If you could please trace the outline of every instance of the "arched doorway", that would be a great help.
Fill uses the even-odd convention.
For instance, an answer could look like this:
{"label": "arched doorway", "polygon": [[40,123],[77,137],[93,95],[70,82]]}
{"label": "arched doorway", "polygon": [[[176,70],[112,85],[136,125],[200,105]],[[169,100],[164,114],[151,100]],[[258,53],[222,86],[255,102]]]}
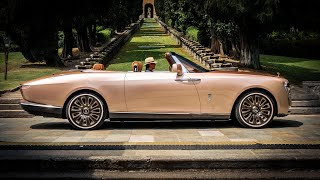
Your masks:
{"label": "arched doorway", "polygon": [[154,9],[154,8],[152,4],[150,3],[146,4],[145,3],[144,11],[145,9],[144,13],[145,11],[145,18],[153,18],[154,12],[153,13]]}

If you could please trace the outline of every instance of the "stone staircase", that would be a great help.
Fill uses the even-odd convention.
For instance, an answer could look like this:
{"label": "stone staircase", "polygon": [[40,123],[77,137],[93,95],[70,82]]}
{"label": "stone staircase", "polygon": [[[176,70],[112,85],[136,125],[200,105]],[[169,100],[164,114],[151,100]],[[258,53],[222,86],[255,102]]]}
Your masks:
{"label": "stone staircase", "polygon": [[290,109],[290,114],[320,114],[320,101],[318,96],[311,92],[310,91],[310,90],[304,87],[305,88],[296,87],[298,86],[293,86],[291,91],[292,105]]}
{"label": "stone staircase", "polygon": [[22,98],[20,91],[14,91],[16,92],[11,92],[3,94],[0,98],[0,118],[25,118],[32,117],[34,116],[30,114],[25,111],[21,108],[19,103]]}
{"label": "stone staircase", "polygon": [[184,36],[183,33],[179,32],[176,30],[168,26],[168,25],[156,18],[157,19],[155,19],[164,31],[167,34],[177,41],[177,44],[181,45],[182,48],[191,56],[192,56],[201,63],[208,69],[216,71],[237,71],[240,69],[236,66],[237,62],[237,61],[233,60],[229,57],[225,55],[215,54],[213,53],[211,49],[204,46],[199,43],[199,42],[191,40]]}

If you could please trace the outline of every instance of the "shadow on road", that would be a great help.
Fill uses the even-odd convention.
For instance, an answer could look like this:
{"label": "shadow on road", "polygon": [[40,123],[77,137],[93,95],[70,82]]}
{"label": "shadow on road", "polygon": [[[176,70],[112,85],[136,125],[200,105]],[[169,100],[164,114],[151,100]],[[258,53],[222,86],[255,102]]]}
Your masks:
{"label": "shadow on road", "polygon": [[274,128],[279,128],[294,127],[299,127],[303,125],[304,124],[300,121],[292,120],[288,120],[282,119],[284,120],[274,120],[271,126],[269,127]]}
{"label": "shadow on road", "polygon": [[51,129],[55,130],[53,129],[62,130],[73,130],[70,124],[69,123],[59,122],[47,122],[49,123],[45,123],[35,124],[29,127],[32,129]]}
{"label": "shadow on road", "polygon": [[[225,128],[243,128],[235,122],[230,121],[224,122],[200,121],[172,121],[174,122],[168,121],[135,121],[124,119],[120,121],[109,122],[105,122],[103,126],[99,129],[102,130],[127,129],[191,129],[204,129],[209,128],[207,129],[218,128],[220,129]],[[34,124],[29,128],[34,129],[49,129],[68,130],[72,130],[71,125],[67,122],[49,122],[47,123]],[[269,128],[280,128],[295,127],[299,127],[303,125],[303,123],[299,121],[293,120],[287,120],[275,120]]]}

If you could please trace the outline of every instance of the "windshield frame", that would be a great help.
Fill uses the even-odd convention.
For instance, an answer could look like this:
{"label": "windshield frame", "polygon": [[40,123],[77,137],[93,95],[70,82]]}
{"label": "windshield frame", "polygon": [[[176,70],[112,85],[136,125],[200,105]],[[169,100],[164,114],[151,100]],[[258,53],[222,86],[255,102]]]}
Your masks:
{"label": "windshield frame", "polygon": [[[170,52],[169,55],[171,60],[174,65],[174,63],[176,64],[180,64],[182,65],[182,69],[184,73],[201,73],[208,72],[210,71],[206,69],[197,64],[186,58],[173,52]],[[186,63],[187,65],[192,67],[192,68],[197,70],[199,72],[190,72],[185,66]]]}

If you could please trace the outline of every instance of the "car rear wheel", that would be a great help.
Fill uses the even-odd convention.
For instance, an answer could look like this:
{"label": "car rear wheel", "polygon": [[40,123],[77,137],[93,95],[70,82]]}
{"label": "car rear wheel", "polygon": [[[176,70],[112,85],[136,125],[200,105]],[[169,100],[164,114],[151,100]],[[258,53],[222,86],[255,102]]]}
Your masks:
{"label": "car rear wheel", "polygon": [[235,116],[237,120],[241,125],[245,127],[256,128],[260,128],[267,127],[271,123],[274,116],[275,108],[275,103],[272,97],[266,93],[262,91],[252,91],[244,94],[238,99],[235,109]]}
{"label": "car rear wheel", "polygon": [[103,123],[106,118],[107,112],[106,107],[102,100],[97,96],[95,94],[89,93],[81,93],[71,98],[71,99],[68,103],[66,109],[66,114],[69,121],[74,128],[79,129],[87,130],[96,129],[100,127]]}

